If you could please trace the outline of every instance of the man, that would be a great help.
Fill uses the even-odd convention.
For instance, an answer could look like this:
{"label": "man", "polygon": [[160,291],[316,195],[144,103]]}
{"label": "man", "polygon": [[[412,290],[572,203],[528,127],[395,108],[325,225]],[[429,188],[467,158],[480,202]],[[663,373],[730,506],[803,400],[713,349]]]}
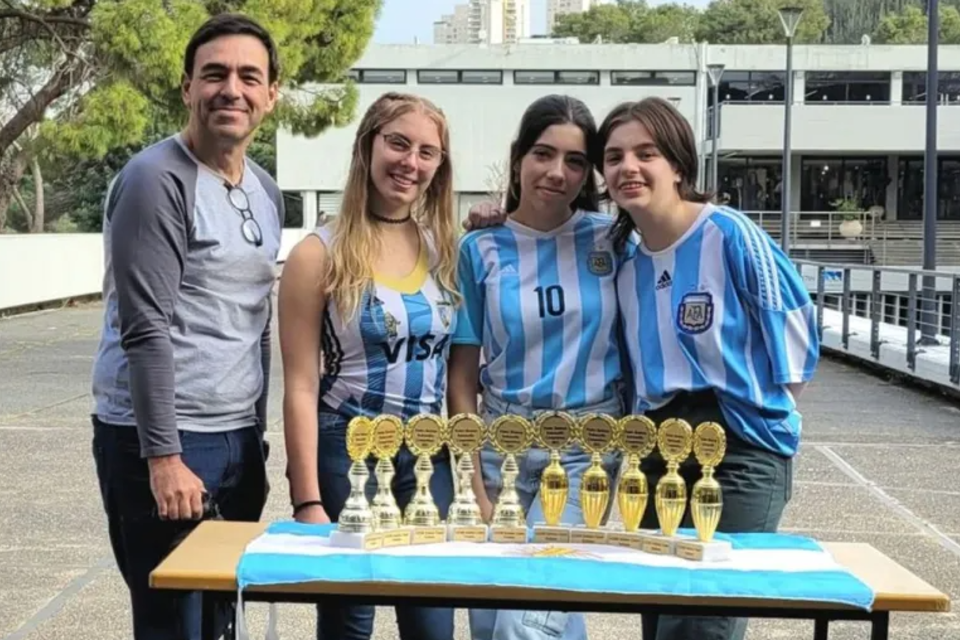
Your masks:
{"label": "man", "polygon": [[[260,122],[275,106],[278,87],[278,57],[272,38],[261,26],[242,16],[220,15],[209,20],[193,36],[185,51],[182,97],[190,115],[185,130],[136,154],[113,181],[107,194],[104,221],[105,260],[103,332],[92,375],[95,403],[93,449],[114,555],[130,591],[135,640],[199,638],[200,603],[198,594],[150,590],[147,575],[204,518],[257,521],[267,494],[264,445],[270,346],[271,296],[283,216],[282,195],[273,179],[244,155]],[[220,629],[226,629],[230,613],[224,609]]]}

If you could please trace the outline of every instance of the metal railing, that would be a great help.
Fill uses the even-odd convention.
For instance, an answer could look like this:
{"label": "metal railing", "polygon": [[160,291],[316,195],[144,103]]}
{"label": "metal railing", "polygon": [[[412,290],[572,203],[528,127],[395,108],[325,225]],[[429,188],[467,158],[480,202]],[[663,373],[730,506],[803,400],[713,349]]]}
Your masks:
{"label": "metal railing", "polygon": [[832,309],[841,313],[840,343],[844,351],[850,351],[851,318],[869,319],[869,350],[872,358],[879,362],[881,355],[881,325],[886,324],[906,328],[905,365],[911,371],[916,373],[918,354],[935,345],[948,346],[948,379],[954,384],[960,384],[960,273],[904,268],[849,264],[833,264],[804,260],[794,260],[809,286],[811,272],[815,273],[816,322],[821,339],[824,333],[824,309]]}
{"label": "metal railing", "polygon": [[[875,241],[877,236],[877,217],[867,211],[856,212],[818,211],[795,211],[790,213],[790,247],[801,245],[817,245],[826,248],[846,248]],[[777,211],[745,211],[746,215],[756,222],[759,226],[775,237],[779,237],[780,221],[783,213]]]}

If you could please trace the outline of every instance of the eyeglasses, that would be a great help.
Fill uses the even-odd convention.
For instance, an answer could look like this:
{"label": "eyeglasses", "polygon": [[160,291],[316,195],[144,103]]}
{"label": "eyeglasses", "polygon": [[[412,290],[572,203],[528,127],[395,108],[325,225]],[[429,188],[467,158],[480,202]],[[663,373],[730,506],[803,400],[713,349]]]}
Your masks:
{"label": "eyeglasses", "polygon": [[261,228],[253,216],[249,203],[249,199],[247,195],[241,188],[225,183],[227,190],[227,198],[230,203],[237,211],[243,219],[241,226],[241,233],[246,241],[257,247],[263,246],[263,236]]}
{"label": "eyeglasses", "polygon": [[[415,148],[414,146],[406,137],[396,133],[380,133],[391,150],[397,153],[405,155]],[[430,165],[439,165],[444,157],[444,151],[438,148],[430,145],[426,145],[417,147],[418,155],[421,161]]]}

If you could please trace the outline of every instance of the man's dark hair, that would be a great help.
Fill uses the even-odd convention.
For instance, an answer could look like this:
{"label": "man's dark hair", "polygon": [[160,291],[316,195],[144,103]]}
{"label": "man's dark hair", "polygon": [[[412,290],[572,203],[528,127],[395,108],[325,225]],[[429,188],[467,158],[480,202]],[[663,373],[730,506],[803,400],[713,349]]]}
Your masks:
{"label": "man's dark hair", "polygon": [[184,73],[189,77],[193,75],[196,53],[199,47],[220,37],[235,35],[250,35],[260,40],[268,52],[268,70],[269,82],[274,83],[279,75],[279,63],[277,51],[274,41],[266,29],[254,20],[244,15],[231,13],[222,13],[212,17],[199,28],[192,37],[187,46],[184,58]]}

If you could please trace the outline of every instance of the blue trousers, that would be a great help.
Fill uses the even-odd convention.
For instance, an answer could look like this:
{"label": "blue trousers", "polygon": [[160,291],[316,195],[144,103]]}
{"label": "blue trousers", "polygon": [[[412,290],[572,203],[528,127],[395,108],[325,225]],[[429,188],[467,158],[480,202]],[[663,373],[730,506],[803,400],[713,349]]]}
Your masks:
{"label": "blue trousers", "polygon": [[[744,442],[728,428],[714,392],[693,394],[681,394],[668,405],[646,415],[659,424],[662,420],[673,417],[685,419],[694,427],[705,421],[716,422],[725,427],[727,446],[725,457],[714,473],[722,488],[724,505],[718,531],[729,533],[776,532],[783,512],[792,495],[793,460]],[[748,620],[743,618],[697,616],[693,617],[666,616],[656,614],[642,616],[642,640],[744,640]],[[640,464],[652,489],[665,473],[665,463],[656,450]],[[689,488],[701,477],[701,470],[693,455],[678,470]],[[654,501],[650,499],[641,524],[645,528],[657,528],[657,519]],[[693,524],[688,504],[681,526],[691,528]]]}
{"label": "blue trousers", "polygon": [[[148,462],[141,458],[136,427],[108,425],[93,417],[93,454],[114,557],[130,592],[134,640],[199,640],[201,623],[201,597],[199,593],[150,589],[148,582],[149,573],[197,526],[198,521],[167,521],[159,518],[150,486]],[[259,521],[268,491],[262,430],[258,427],[248,427],[240,430],[220,433],[180,432],[183,462],[204,484],[210,498],[211,512],[204,516],[237,521]],[[218,629],[221,634],[227,632],[234,615],[232,606],[224,606],[218,613]]]}
{"label": "blue trousers", "polygon": [[[566,640],[585,640],[587,636],[584,615],[576,612],[473,609],[469,611],[472,640],[543,640],[559,638]],[[549,463],[549,451],[536,446],[517,458],[519,473],[516,483],[516,489],[525,512],[528,526],[545,521],[541,503],[538,499],[540,480],[543,472]],[[565,524],[583,524],[583,516],[579,501],[581,478],[591,463],[591,456],[577,446],[561,453],[561,463],[569,479],[568,499],[560,520]],[[501,466],[504,457],[488,446],[480,451],[481,468],[488,497],[495,503],[502,488]],[[482,416],[488,424],[501,415],[510,414],[532,418],[536,412],[526,407],[507,403],[492,397],[484,397]],[[617,398],[608,402],[568,412],[575,415],[596,412],[607,414],[617,418],[622,414],[622,402]],[[605,455],[603,464],[612,484],[616,483],[621,460],[619,453]],[[609,505],[603,521],[609,516]]]}
{"label": "blue trousers", "polygon": [[[321,495],[325,509],[332,521],[336,522],[350,492],[348,473],[351,462],[346,450],[346,434],[348,418],[338,414],[321,411],[319,415],[318,470]],[[318,609],[317,640],[369,640],[373,631],[375,607],[367,605],[331,606],[319,605]],[[454,610],[450,608],[395,607],[400,640],[452,640],[454,632]],[[454,494],[449,452],[445,448],[432,458],[434,469],[430,484],[430,490],[441,517],[445,519]],[[416,457],[403,445],[394,460],[393,495],[402,512],[415,494],[416,484],[414,469]],[[375,460],[370,458],[367,463],[370,475],[366,488],[367,500],[372,501],[376,492]]]}

